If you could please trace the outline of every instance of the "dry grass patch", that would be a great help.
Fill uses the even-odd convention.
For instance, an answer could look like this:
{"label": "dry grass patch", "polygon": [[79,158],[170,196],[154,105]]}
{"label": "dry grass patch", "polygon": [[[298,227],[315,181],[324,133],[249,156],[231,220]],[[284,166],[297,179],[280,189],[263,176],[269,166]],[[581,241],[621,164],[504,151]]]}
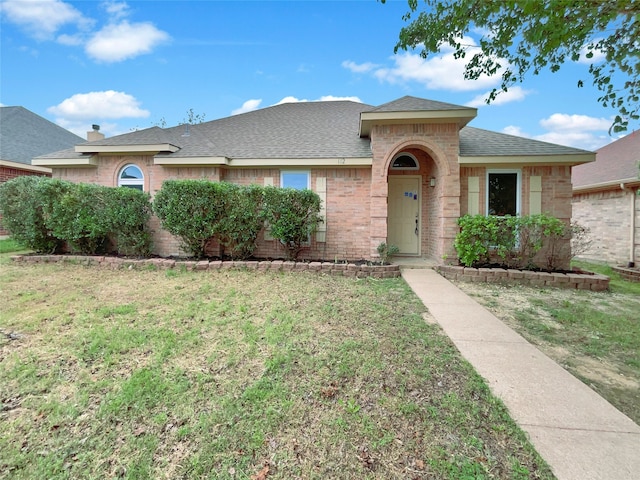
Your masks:
{"label": "dry grass patch", "polygon": [[458,286],[476,299],[541,350],[596,391],[635,422],[640,424],[640,314],[640,285],[612,278],[612,292],[597,292],[489,284],[458,282]]}
{"label": "dry grass patch", "polygon": [[262,272],[116,271],[64,264],[42,265],[14,265],[4,259],[0,273],[2,311],[0,319],[0,478],[219,478],[223,479],[392,478],[553,478],[549,470],[478,375],[464,361],[438,326],[425,321],[426,310],[402,279],[364,280],[306,274],[278,274]]}

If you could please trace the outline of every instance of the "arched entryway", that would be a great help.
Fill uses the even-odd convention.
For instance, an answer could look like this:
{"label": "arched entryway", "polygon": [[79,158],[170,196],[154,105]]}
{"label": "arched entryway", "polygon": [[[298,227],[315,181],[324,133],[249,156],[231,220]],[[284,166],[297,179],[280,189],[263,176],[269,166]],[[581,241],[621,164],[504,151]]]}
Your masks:
{"label": "arched entryway", "polygon": [[441,212],[439,197],[439,185],[442,173],[433,157],[435,155],[423,146],[409,144],[398,146],[395,152],[390,157],[387,168],[388,195],[387,200],[387,240],[389,244],[398,246],[400,255],[411,256],[433,257],[437,255],[436,247],[439,231]]}

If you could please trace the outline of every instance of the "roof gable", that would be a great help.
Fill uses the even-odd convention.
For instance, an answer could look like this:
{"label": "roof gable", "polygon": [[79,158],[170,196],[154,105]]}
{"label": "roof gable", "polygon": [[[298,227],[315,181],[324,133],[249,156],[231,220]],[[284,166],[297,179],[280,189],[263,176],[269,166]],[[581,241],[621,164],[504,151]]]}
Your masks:
{"label": "roof gable", "polygon": [[469,107],[421,98],[410,96],[405,96],[393,101],[392,101],[371,109],[370,112],[397,112],[420,111],[435,111],[458,110],[471,110],[475,111],[475,109]]}
{"label": "roof gable", "polygon": [[625,181],[636,181],[640,184],[640,131],[635,131],[599,149],[596,153],[596,161],[590,164],[575,167],[572,172],[572,181],[574,188],[586,188],[609,184],[616,185]]}
{"label": "roof gable", "polygon": [[32,158],[40,155],[65,149],[84,141],[84,139],[20,106],[0,107],[0,160],[10,161],[30,165]]}

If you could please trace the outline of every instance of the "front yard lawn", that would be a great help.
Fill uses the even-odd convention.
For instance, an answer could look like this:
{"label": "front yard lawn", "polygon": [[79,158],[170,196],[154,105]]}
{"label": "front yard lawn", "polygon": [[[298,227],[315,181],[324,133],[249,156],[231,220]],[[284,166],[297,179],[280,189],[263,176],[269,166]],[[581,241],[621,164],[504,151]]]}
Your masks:
{"label": "front yard lawn", "polygon": [[474,283],[456,283],[461,289],[474,297],[527,339],[640,425],[640,284],[625,281],[609,267],[581,262],[577,265],[586,270],[611,276],[610,292],[596,292]]}
{"label": "front yard lawn", "polygon": [[363,280],[315,275],[225,271],[116,271],[64,264],[13,265],[5,255],[0,257],[0,479],[127,478],[306,479],[553,478],[552,474],[484,382],[461,357],[440,328],[425,321],[426,310],[402,279]]}

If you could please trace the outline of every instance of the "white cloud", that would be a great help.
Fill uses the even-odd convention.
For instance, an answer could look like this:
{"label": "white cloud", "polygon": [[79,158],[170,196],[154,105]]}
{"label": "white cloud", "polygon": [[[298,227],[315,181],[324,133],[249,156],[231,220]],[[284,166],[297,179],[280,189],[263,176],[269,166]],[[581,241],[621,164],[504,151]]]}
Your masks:
{"label": "white cloud", "polygon": [[[7,20],[21,26],[31,35],[39,40],[55,40],[65,46],[83,46],[87,55],[94,60],[105,62],[118,62],[151,52],[155,47],[170,40],[169,34],[159,29],[150,22],[131,23],[123,18],[130,15],[129,5],[125,2],[113,0],[104,1],[100,5],[109,16],[109,23],[98,31],[93,30],[96,21],[85,16],[73,6],[60,0],[1,0],[0,11]],[[74,26],[76,30],[57,34],[61,29],[69,25]]]}
{"label": "white cloud", "polygon": [[124,2],[110,1],[104,1],[101,5],[104,10],[114,19],[120,19],[129,16],[129,8],[128,4]]}
{"label": "white cloud", "polygon": [[358,64],[352,61],[348,60],[341,63],[342,67],[347,69],[354,73],[367,73],[379,67],[379,65],[369,62]]}
{"label": "white cloud", "polygon": [[[500,92],[496,98],[491,103],[491,105],[501,105],[517,101],[522,101],[529,94],[533,92],[529,90],[526,90],[519,86],[510,87],[507,92]],[[478,107],[487,106],[485,100],[489,97],[489,92],[475,96],[472,100],[465,104],[467,107]]]}
{"label": "white cloud", "polygon": [[612,119],[590,117],[585,115],[567,114],[555,113],[548,117],[539,121],[539,123],[547,132],[537,135],[531,135],[522,131],[520,127],[511,125],[503,129],[504,133],[562,145],[594,151],[609,143],[613,140],[607,133],[612,123]]}
{"label": "white cloud", "polygon": [[67,34],[62,34],[57,37],[57,42],[63,45],[68,46],[80,46],[84,44],[85,40],[84,36],[80,34],[71,35]]}
{"label": "white cloud", "polygon": [[92,25],[93,21],[83,16],[81,12],[68,3],[58,0],[31,0],[27,1],[3,1],[0,5],[0,10],[7,20],[20,26],[36,39],[41,40],[52,39],[57,31],[65,25],[72,24],[79,28],[84,29]]}
{"label": "white cloud", "polygon": [[48,108],[47,111],[57,117],[57,123],[87,120],[96,121],[100,119],[145,118],[149,116],[150,112],[140,108],[140,102],[131,95],[121,92],[109,90],[108,91],[94,92],[76,94],[64,100],[60,104]]}
{"label": "white cloud", "polygon": [[232,111],[230,114],[235,115],[248,112],[253,111],[259,108],[260,104],[262,103],[262,99],[252,99],[245,101],[241,107]]}
{"label": "white cloud", "polygon": [[517,126],[509,125],[502,130],[503,133],[516,136],[528,138],[531,136],[523,132],[521,128]]}
{"label": "white cloud", "polygon": [[[271,106],[284,104],[285,103],[297,103],[313,101],[319,101],[323,102],[334,101],[351,101],[361,103],[363,102],[356,96],[342,96],[325,95],[316,100],[300,99],[293,96],[288,96],[283,98],[279,101]],[[232,111],[232,115],[253,111],[259,108],[262,102],[262,99],[250,99],[243,103],[241,107]]]}
{"label": "white cloud", "polygon": [[[467,58],[461,59],[454,58],[454,48],[448,45],[441,45],[441,54],[424,59],[419,54],[405,53],[391,57],[396,65],[390,68],[376,68],[372,70],[372,74],[381,81],[396,84],[410,82],[422,83],[426,88],[436,90],[461,91],[470,91],[491,88],[500,82],[501,69],[493,76],[482,75],[477,80],[466,80],[464,76],[465,64],[474,53],[479,52],[479,48],[473,39],[469,37],[464,37],[459,41],[467,46]],[[503,63],[503,69],[507,66],[506,59]]]}
{"label": "white cloud", "polygon": [[[595,49],[589,50],[587,45],[582,47],[580,51],[580,57],[577,63],[588,64],[586,65],[594,64],[598,63],[606,59],[606,53],[599,49]],[[597,43],[602,39],[593,39],[592,45]],[[594,55],[588,59],[587,54],[591,52]]]}
{"label": "white cloud", "polygon": [[338,96],[329,95],[323,96],[315,100],[301,99],[291,96],[285,97],[274,105],[279,105],[285,103],[295,103],[315,101],[351,101],[361,103],[363,102],[356,96]]}
{"label": "white cloud", "polygon": [[604,131],[608,130],[612,123],[611,119],[597,118],[584,115],[574,115],[555,113],[548,118],[540,120],[540,125],[546,129],[550,130],[565,131]]}
{"label": "white cloud", "polygon": [[154,47],[169,40],[169,35],[165,32],[156,28],[153,24],[147,22],[130,24],[127,20],[120,23],[108,25],[91,37],[85,47],[86,54],[97,60],[107,62],[117,62],[132,58],[142,54],[150,53]]}

